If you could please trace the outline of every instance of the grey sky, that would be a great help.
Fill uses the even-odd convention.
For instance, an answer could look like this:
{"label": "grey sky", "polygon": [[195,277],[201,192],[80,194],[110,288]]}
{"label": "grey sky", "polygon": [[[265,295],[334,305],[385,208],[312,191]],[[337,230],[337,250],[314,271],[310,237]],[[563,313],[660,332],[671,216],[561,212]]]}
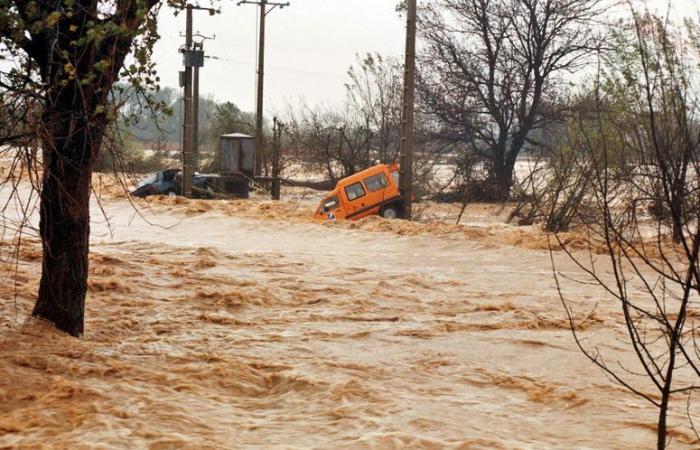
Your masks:
{"label": "grey sky", "polygon": [[[297,102],[301,97],[313,104],[321,102],[335,102],[343,98],[345,75],[357,53],[378,52],[386,56],[401,56],[404,44],[404,23],[395,10],[396,0],[291,0],[291,7],[273,11],[267,18],[266,73],[265,88],[266,112],[283,109],[288,102]],[[194,30],[208,35],[215,34],[217,40],[205,42],[205,52],[222,60],[207,60],[201,74],[202,93],[211,93],[218,101],[232,101],[245,110],[254,110],[257,18],[257,8],[252,5],[236,6],[237,1],[221,2],[222,14],[211,17],[205,12],[195,13]],[[184,14],[173,17],[172,10],[164,10],[158,20],[162,39],[154,51],[163,86],[177,86],[177,76],[182,64],[177,48],[185,42],[180,34],[184,29]]]}
{"label": "grey sky", "polygon": [[[355,54],[378,52],[385,56],[402,57],[404,42],[404,21],[395,11],[396,0],[289,0],[291,7],[273,11],[268,17],[266,68],[265,109],[267,114],[283,110],[287,103],[295,103],[302,98],[313,104],[326,102],[334,103],[343,99],[347,68],[355,61]],[[220,2],[222,14],[211,17],[205,12],[195,13],[194,30],[209,35],[216,35],[216,40],[204,43],[206,53],[223,59],[206,61],[201,77],[202,94],[212,94],[218,101],[232,101],[248,112],[254,110],[257,13],[257,8],[252,5],[236,6],[237,0]],[[155,55],[163,86],[177,86],[178,73],[182,64],[178,49],[185,41],[180,35],[184,28],[184,13],[174,18],[172,10],[163,7],[159,24],[162,40],[156,46]],[[697,14],[698,8],[697,0],[672,0],[672,6],[679,15]],[[667,0],[649,0],[648,5],[657,9],[667,4]]]}

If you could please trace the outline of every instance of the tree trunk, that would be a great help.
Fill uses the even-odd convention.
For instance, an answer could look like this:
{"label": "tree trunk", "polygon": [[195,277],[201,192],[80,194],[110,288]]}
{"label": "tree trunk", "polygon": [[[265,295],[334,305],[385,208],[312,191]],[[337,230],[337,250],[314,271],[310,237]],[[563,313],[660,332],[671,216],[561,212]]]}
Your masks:
{"label": "tree trunk", "polygon": [[[62,95],[54,109],[48,108],[44,115],[47,135],[44,139],[44,168],[40,207],[40,232],[43,250],[42,276],[33,315],[41,317],[51,322],[58,328],[76,337],[82,335],[84,328],[84,311],[88,274],[89,230],[90,215],[89,207],[92,166],[101,144],[103,123],[100,119],[87,120],[80,108],[73,108],[71,100]],[[88,111],[95,108],[86,107]]]}
{"label": "tree trunk", "polygon": [[685,221],[683,210],[683,201],[684,201],[682,192],[684,188],[684,184],[679,187],[676,185],[671,193],[671,204],[669,205],[672,225],[672,235],[673,241],[677,244],[683,243],[683,235],[684,229],[683,225]]}
{"label": "tree trunk", "polygon": [[666,450],[667,424],[668,397],[664,396],[662,404],[660,408],[657,430],[657,450]]}
{"label": "tree trunk", "polygon": [[510,198],[510,192],[513,182],[513,178],[514,164],[510,164],[509,161],[501,164],[495,164],[492,177],[493,201],[502,202],[507,202]]}

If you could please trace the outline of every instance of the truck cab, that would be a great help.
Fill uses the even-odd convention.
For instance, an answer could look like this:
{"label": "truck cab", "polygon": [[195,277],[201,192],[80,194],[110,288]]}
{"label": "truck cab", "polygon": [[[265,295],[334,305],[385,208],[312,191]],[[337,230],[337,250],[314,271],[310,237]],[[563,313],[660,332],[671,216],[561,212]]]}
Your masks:
{"label": "truck cab", "polygon": [[399,166],[395,164],[391,165],[380,164],[373,167],[343,179],[338,182],[334,190],[327,194],[321,202],[314,215],[315,220],[357,220],[372,215],[379,215],[388,219],[400,218],[403,213],[403,200],[399,191]]}

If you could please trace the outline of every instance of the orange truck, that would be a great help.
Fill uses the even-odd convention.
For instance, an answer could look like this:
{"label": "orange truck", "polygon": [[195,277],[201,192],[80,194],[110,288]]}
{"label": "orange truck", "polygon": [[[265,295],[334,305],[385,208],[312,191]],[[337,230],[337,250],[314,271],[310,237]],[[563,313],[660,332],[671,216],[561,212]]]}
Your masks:
{"label": "orange truck", "polygon": [[372,215],[379,215],[388,219],[393,219],[401,217],[403,210],[403,200],[399,191],[399,166],[395,164],[391,165],[380,164],[343,179],[338,182],[334,190],[329,193],[321,202],[314,215],[315,220],[357,220]]}

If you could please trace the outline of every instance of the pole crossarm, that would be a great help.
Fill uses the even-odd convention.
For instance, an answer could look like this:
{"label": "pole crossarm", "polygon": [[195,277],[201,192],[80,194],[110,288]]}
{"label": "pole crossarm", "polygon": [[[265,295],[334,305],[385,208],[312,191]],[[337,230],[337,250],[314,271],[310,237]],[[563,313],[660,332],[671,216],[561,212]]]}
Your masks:
{"label": "pole crossarm", "polygon": [[219,12],[220,11],[212,8],[202,7],[201,7],[197,5],[192,5],[188,4],[186,7],[190,8],[194,10],[201,10],[206,11],[213,15]]}
{"label": "pole crossarm", "polygon": [[251,4],[259,6],[271,6],[271,8],[267,9],[264,14],[267,15],[273,10],[278,7],[282,9],[291,5],[289,2],[279,3],[281,2],[270,2],[265,0],[255,1],[246,0],[242,0],[237,3],[237,6],[240,6],[244,4]]}
{"label": "pole crossarm", "polygon": [[200,34],[201,33],[195,33],[191,36],[194,38],[199,38],[202,40],[197,44],[201,45],[203,42],[203,41],[210,40],[214,40],[216,39],[216,35],[209,36]]}

